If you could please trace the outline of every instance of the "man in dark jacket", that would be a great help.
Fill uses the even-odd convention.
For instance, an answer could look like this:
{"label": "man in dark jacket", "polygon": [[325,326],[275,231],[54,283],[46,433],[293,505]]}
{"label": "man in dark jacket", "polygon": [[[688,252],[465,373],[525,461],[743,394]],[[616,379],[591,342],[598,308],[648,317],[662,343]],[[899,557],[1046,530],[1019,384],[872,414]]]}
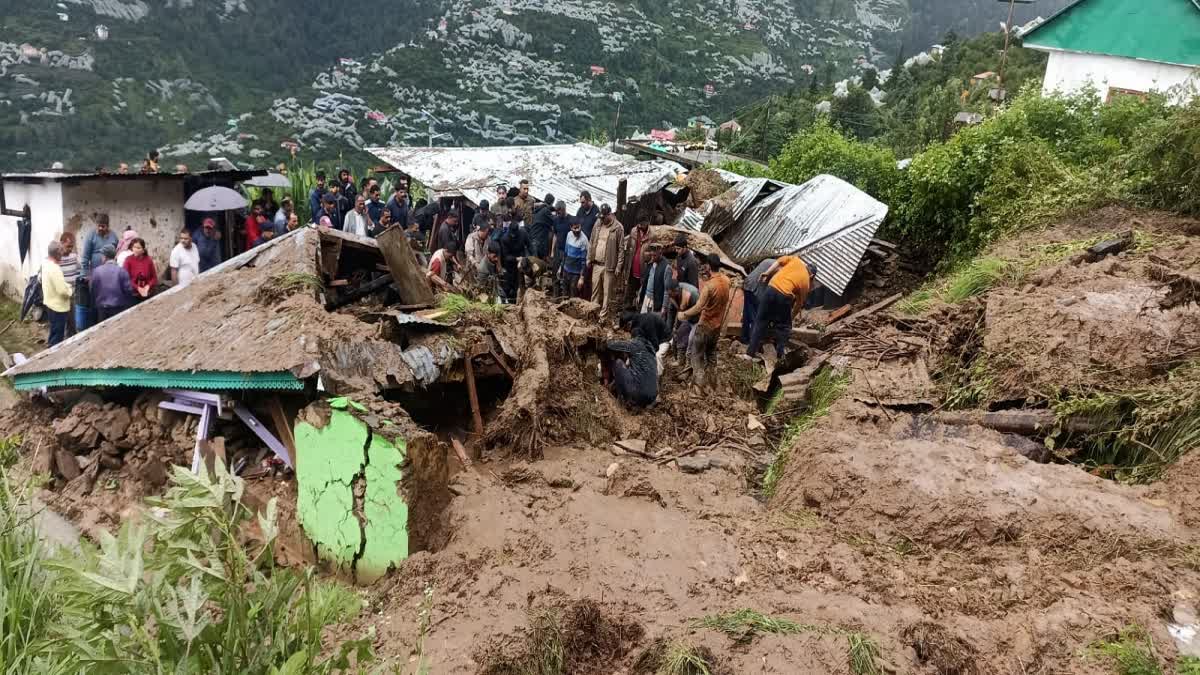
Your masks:
{"label": "man in dark jacket", "polygon": [[390,211],[392,223],[404,229],[408,228],[409,220],[409,204],[407,195],[403,185],[397,182],[393,195],[386,204],[386,208]]}
{"label": "man in dark jacket", "polygon": [[689,248],[688,240],[686,234],[679,234],[676,238],[674,244],[676,250],[675,267],[677,271],[677,280],[699,288],[699,264],[694,254]]}
{"label": "man in dark jacket", "polygon": [[507,223],[499,238],[501,253],[502,281],[502,294],[504,302],[511,304],[516,302],[518,291],[518,269],[520,259],[529,255],[530,245],[529,240],[524,228],[518,226],[516,220],[519,216],[519,212],[512,211],[505,217],[510,219]]}
{"label": "man in dark jacket", "polygon": [[435,251],[448,248],[451,242],[457,244],[460,225],[458,212],[454,211],[449,211],[438,226],[430,246],[430,251]]}
{"label": "man in dark jacket", "polygon": [[642,312],[662,313],[666,291],[667,280],[671,277],[671,262],[663,257],[661,245],[651,243],[648,249],[650,256],[646,269],[642,276],[641,284],[639,289],[636,309]]}
{"label": "man in dark jacket", "polygon": [[355,201],[358,194],[358,190],[348,169],[342,168],[339,172],[339,181],[341,192],[347,202],[351,205],[355,204]]}
{"label": "man in dark jacket", "polygon": [[591,241],[594,225],[601,215],[598,207],[592,200],[590,192],[586,191],[581,191],[579,200],[581,204],[576,214],[576,218],[581,222],[582,231],[587,238]]}
{"label": "man in dark jacket", "polygon": [[630,407],[640,408],[648,406],[656,401],[658,390],[658,378],[656,353],[657,345],[644,335],[639,335],[630,340],[609,341],[606,345],[607,350],[614,358],[611,364],[613,389],[616,397]]}
{"label": "man in dark jacket", "polygon": [[545,261],[549,261],[551,240],[554,232],[554,198],[553,194],[547,194],[544,201],[534,204],[532,222],[526,224],[532,255]]}

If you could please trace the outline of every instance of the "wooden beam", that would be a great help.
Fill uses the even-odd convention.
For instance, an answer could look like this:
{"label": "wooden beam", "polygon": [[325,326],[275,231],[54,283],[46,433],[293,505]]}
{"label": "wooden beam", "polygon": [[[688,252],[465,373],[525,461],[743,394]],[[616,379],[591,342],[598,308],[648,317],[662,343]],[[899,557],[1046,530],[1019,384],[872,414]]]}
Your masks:
{"label": "wooden beam", "polygon": [[483,423],[481,413],[478,397],[472,361],[473,356],[465,356],[464,361],[465,376],[473,419],[474,431],[478,437],[482,437],[484,433]]}
{"label": "wooden beam", "polygon": [[879,311],[885,309],[901,299],[904,294],[898,293],[865,309],[855,313],[846,318],[835,321],[826,326],[826,332],[828,332],[836,326],[853,323],[857,319],[872,315]]}
{"label": "wooden beam", "polygon": [[409,304],[434,304],[435,295],[419,264],[406,235],[402,228],[391,228],[380,234],[376,240],[398,288],[402,302]]}
{"label": "wooden beam", "polygon": [[298,461],[293,431],[292,427],[288,420],[282,404],[278,396],[271,396],[267,401],[267,410],[275,427],[276,435],[288,450],[294,464]]}

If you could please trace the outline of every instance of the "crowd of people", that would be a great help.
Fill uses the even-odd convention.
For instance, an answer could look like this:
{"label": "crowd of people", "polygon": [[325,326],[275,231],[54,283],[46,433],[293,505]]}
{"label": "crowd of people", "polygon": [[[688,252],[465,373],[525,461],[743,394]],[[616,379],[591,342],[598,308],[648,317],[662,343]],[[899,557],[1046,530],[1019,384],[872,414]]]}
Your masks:
{"label": "crowd of people", "polygon": [[[109,214],[101,213],[95,217],[95,226],[84,238],[82,248],[78,253],[75,233],[65,232],[48,245],[47,257],[40,270],[42,304],[46,310],[49,328],[47,344],[52,346],[94,322],[104,321],[145,300],[165,286],[187,286],[204,268],[204,254],[187,229],[181,231],[168,259],[169,265],[165,279],[161,278],[146,241],[132,228],[126,228],[119,238],[112,229]],[[207,219],[200,235],[209,242],[218,241],[213,220]],[[219,261],[219,252],[214,256],[210,246],[209,262]]]}
{"label": "crowd of people", "polygon": [[[497,186],[494,201],[482,200],[477,206],[458,200],[411,200],[407,182],[398,179],[385,202],[379,182],[371,177],[355,183],[349,170],[341,169],[332,182],[321,172],[309,197],[310,225],[372,238],[399,227],[437,290],[484,294],[500,304],[516,303],[527,288],[538,288],[559,298],[584,297],[599,306],[600,320],[629,330],[631,339],[608,341],[602,377],[620,399],[634,408],[654,403],[665,360],[672,352],[681,370],[690,369],[694,385],[701,388],[712,388],[718,343],[733,301],[733,284],[717,254],[702,255],[692,249],[687,234],[680,233],[666,245],[652,241],[651,227],[663,225],[661,215],[642,218],[627,232],[609,204],[596,204],[588,192],[580,192],[574,216],[552,193],[535,199],[529,179],[515,187]],[[222,261],[222,236],[213,218],[205,218],[195,231],[182,230],[169,257],[169,274],[161,281],[144,240],[128,227],[118,238],[105,214],[100,214],[76,256],[74,235],[67,233],[50,245],[41,280],[52,346],[74,329],[72,304],[89,307],[100,322],[151,296],[162,285],[183,286]],[[774,343],[778,359],[791,336],[792,323],[807,298],[815,272],[796,256],[762,261],[744,281],[741,341],[747,345],[746,358],[758,358],[767,339]],[[302,226],[290,197],[278,203],[267,188],[248,208],[235,250],[248,250]]]}

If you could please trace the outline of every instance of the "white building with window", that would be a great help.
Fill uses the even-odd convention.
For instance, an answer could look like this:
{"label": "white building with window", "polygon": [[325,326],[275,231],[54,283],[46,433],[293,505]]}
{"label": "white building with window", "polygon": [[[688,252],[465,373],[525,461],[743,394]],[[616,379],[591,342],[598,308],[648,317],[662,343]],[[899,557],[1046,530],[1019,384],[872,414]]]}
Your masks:
{"label": "white building with window", "polygon": [[1025,30],[1022,35],[1024,47],[1048,52],[1049,58],[1043,88],[1045,95],[1058,92],[1071,94],[1093,87],[1105,102],[1122,95],[1140,96],[1150,92],[1164,93],[1177,103],[1185,103],[1200,94],[1200,0],[1079,0],[1061,11]]}

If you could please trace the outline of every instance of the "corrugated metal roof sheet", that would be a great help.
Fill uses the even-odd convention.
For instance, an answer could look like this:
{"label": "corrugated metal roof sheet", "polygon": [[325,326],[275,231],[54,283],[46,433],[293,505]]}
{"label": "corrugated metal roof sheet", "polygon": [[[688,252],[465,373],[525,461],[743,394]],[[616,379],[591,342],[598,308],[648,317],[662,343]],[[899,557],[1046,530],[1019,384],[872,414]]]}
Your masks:
{"label": "corrugated metal roof sheet", "polygon": [[1023,45],[1028,48],[1072,51],[1107,55],[1192,66],[1200,65],[1200,5],[1191,0],[1079,0],[1023,34]]}
{"label": "corrugated metal roof sheet", "polygon": [[818,267],[818,280],[839,295],[844,293],[872,237],[887,215],[888,207],[850,184],[834,176],[820,175],[799,186],[788,186],[760,200],[745,211],[737,225],[719,244],[734,259],[748,268],[764,258],[795,254]]}
{"label": "corrugated metal roof sheet", "polygon": [[549,192],[573,209],[577,206],[580,191],[588,190],[596,203],[608,203],[615,207],[618,184],[621,178],[627,179],[627,193],[630,198],[656,191],[672,182],[684,168],[675,162],[660,160],[642,161],[583,143],[569,145],[511,146],[500,147],[424,148],[417,147],[367,148],[369,152],[388,164],[414,178],[439,195],[451,196],[460,195],[475,203],[483,199],[493,200],[497,185],[516,187],[521,179],[530,179],[532,194],[539,199]]}
{"label": "corrugated metal roof sheet", "polygon": [[[764,195],[785,188],[788,184],[762,178],[747,178],[738,183],[727,193],[707,202],[705,206],[707,210],[702,228],[704,232],[715,238],[719,237],[738,222],[751,205]],[[730,192],[733,196],[731,203],[725,204]]]}

